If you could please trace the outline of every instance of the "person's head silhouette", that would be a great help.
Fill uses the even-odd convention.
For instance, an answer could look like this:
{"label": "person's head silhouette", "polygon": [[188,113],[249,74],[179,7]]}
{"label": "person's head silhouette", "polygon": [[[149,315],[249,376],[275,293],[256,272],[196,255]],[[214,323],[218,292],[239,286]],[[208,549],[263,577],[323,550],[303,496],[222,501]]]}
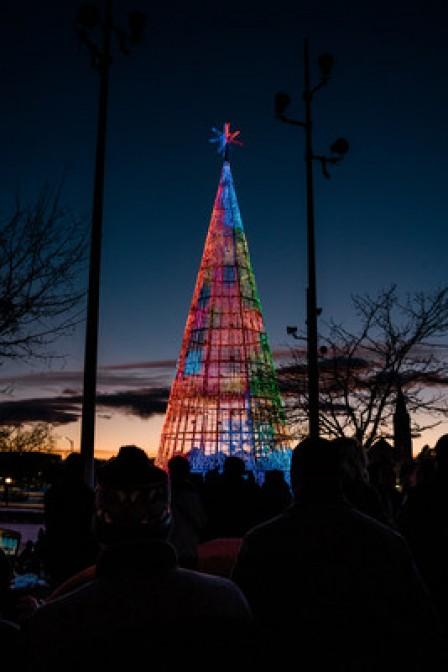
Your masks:
{"label": "person's head silhouette", "polygon": [[363,447],[359,445],[357,441],[353,438],[344,437],[340,437],[333,440],[332,444],[339,454],[341,473],[341,477],[344,481],[353,482],[361,482],[368,483],[369,479],[369,475],[367,467],[367,459]]}
{"label": "person's head silhouette", "polygon": [[322,438],[314,439],[306,438],[294,449],[291,464],[291,485],[296,498],[305,496],[319,498],[332,497],[340,491],[341,476],[340,459],[339,451],[331,442]]}
{"label": "person's head silhouette", "polygon": [[224,462],[223,469],[223,473],[224,477],[230,479],[234,480],[238,480],[242,479],[245,473],[246,469],[244,461],[240,458],[236,456],[227,456]]}
{"label": "person's head silhouette", "polygon": [[97,478],[95,528],[98,539],[102,544],[150,539],[162,539],[167,537],[171,522],[168,474],[153,465],[143,450],[134,446],[123,446],[117,456],[109,460],[98,472]]}
{"label": "person's head silhouette", "polygon": [[175,455],[169,460],[168,465],[168,469],[171,481],[172,482],[181,482],[189,479],[191,470],[189,461],[185,456],[181,455]]}

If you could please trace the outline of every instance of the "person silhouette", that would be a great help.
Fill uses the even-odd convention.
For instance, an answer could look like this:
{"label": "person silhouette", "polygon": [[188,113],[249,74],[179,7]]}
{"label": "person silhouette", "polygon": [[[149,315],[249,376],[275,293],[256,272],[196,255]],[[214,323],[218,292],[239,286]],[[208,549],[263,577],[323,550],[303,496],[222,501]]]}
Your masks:
{"label": "person silhouette", "polygon": [[236,456],[227,456],[224,462],[222,475],[213,484],[213,492],[209,492],[209,537],[214,538],[236,538],[241,537],[252,527],[261,520],[260,489],[258,485],[247,478],[245,463],[242,459]]}
{"label": "person silhouette", "polygon": [[259,630],[263,659],[278,663],[279,649],[275,643],[281,641],[289,644],[284,647],[285,665],[292,645],[306,659],[311,656],[316,669],[323,665],[331,665],[331,669],[352,670],[390,669],[394,663],[401,669],[414,670],[427,663],[438,643],[434,638],[437,623],[432,604],[405,542],[396,532],[351,507],[342,495],[340,453],[332,443],[323,439],[305,439],[293,452],[291,467],[291,480],[294,497],[294,505],[276,518],[251,530],[244,539],[232,577],[245,593],[253,612]]}
{"label": "person silhouette", "polygon": [[42,545],[44,566],[51,586],[55,587],[69,577],[92,564],[95,559],[97,550],[92,528],[94,508],[94,491],[84,483],[84,462],[82,456],[77,453],[72,453],[64,461],[55,475],[52,483],[44,495],[44,510],[45,536]]}
{"label": "person silhouette", "polygon": [[189,460],[181,455],[176,455],[169,460],[168,467],[171,489],[171,504],[173,519],[169,540],[176,550],[180,566],[193,569],[197,568],[198,560],[198,545],[204,532],[207,521],[205,511],[200,494],[191,477]]}
{"label": "person silhouette", "polygon": [[[424,578],[427,583],[445,626],[445,630],[448,631],[448,433],[439,438],[434,449],[435,457],[434,470],[430,464],[421,470],[426,474],[424,478],[420,477],[415,487],[410,489],[399,518],[399,525],[415,556],[417,564]],[[423,458],[423,465],[428,462],[428,458]]]}
{"label": "person silhouette", "polygon": [[341,469],[341,486],[342,492],[345,497],[352,506],[363,513],[372,517],[380,522],[388,525],[392,522],[384,510],[377,492],[370,482],[366,456],[362,447],[353,438],[341,437],[333,440],[333,445],[339,452],[339,457]]}
{"label": "person silhouette", "polygon": [[106,669],[111,672],[141,666],[142,662],[149,661],[160,670],[176,670],[180,667],[208,670],[211,659],[227,669],[233,659],[244,661],[246,649],[244,639],[251,627],[251,613],[241,592],[230,580],[200,574],[178,566],[175,550],[167,541],[171,523],[168,477],[166,473],[153,465],[142,450],[134,446],[125,446],[98,471],[95,510],[95,530],[101,549],[97,562],[96,577],[72,592],[54,600],[38,610],[28,623],[26,634],[34,671],[78,670],[87,664],[94,669]]}
{"label": "person silhouette", "polygon": [[268,520],[283,512],[291,503],[291,492],[285,479],[283,471],[274,469],[266,471],[264,481],[261,487],[261,508],[263,520]]}

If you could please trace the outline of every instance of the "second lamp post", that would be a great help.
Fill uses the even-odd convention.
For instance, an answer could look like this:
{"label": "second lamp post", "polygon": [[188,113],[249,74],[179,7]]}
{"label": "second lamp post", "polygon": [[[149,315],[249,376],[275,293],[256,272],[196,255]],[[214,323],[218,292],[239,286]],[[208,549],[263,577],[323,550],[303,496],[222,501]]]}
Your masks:
{"label": "second lamp post", "polygon": [[317,318],[320,311],[317,306],[316,271],[313,175],[313,161],[320,161],[324,177],[329,178],[328,166],[339,162],[347,152],[349,147],[348,142],[341,137],[330,146],[331,156],[313,154],[312,133],[312,101],[316,92],[328,83],[334,60],[330,54],[324,54],[319,58],[320,80],[316,86],[312,87],[310,77],[309,52],[308,40],[304,41],[304,85],[303,98],[305,105],[305,121],[300,121],[286,116],[285,112],[291,101],[289,95],[285,93],[277,93],[275,100],[276,116],[283,122],[304,128],[305,132],[306,189],[307,213],[307,252],[308,282],[306,294],[307,308],[307,365],[309,436],[316,439],[319,435],[319,386]]}

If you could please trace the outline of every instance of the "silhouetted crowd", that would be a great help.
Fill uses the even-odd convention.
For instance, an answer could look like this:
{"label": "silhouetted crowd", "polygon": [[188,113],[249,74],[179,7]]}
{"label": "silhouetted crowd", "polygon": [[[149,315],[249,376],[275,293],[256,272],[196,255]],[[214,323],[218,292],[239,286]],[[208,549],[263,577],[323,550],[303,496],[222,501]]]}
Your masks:
{"label": "silhouetted crowd", "polygon": [[[12,567],[6,555],[0,554],[0,644],[3,669],[50,671],[82,670],[127,670],[137,666],[157,670],[328,669],[333,671],[446,670],[448,633],[448,437],[441,437],[433,450],[426,447],[413,463],[398,467],[386,453],[374,456],[369,465],[362,449],[352,439],[306,439],[293,451],[289,486],[282,471],[268,471],[261,486],[239,457],[227,457],[222,473],[192,474],[186,457],[173,456],[165,474],[136,446],[126,446],[97,470],[95,493],[84,484],[82,458],[74,453],[66,459],[45,494],[45,528],[35,545],[28,543]],[[45,579],[45,590],[13,583],[15,575],[30,573]]]}

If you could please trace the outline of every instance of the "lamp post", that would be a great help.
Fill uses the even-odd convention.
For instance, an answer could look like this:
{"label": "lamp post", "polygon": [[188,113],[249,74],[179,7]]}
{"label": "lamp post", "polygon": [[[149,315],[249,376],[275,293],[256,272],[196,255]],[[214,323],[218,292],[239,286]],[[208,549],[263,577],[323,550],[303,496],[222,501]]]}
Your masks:
{"label": "lamp post", "polygon": [[[141,42],[145,17],[141,12],[132,12],[128,14],[129,27],[125,31],[114,24],[112,12],[112,0],[105,0],[103,17],[101,17],[95,4],[85,3],[80,8],[77,20],[77,30],[80,41],[88,48],[91,58],[91,65],[99,71],[99,93],[94,188],[92,213],[86,330],[85,341],[81,442],[81,451],[85,464],[85,482],[92,487],[94,480],[94,446],[97,368],[101,254],[105,167],[107,120],[109,84],[109,73],[111,58],[112,36],[115,36],[120,51],[125,54],[130,54],[130,44]],[[91,36],[96,30],[101,32],[100,47]]]}
{"label": "lamp post", "polygon": [[[286,117],[285,112],[291,101],[290,96],[285,93],[278,93],[275,98],[275,110],[277,118],[283,122],[304,128],[305,133],[306,192],[307,214],[307,261],[308,281],[306,293],[307,321],[307,369],[309,436],[316,439],[319,435],[319,380],[318,357],[318,339],[317,318],[321,311],[317,306],[316,263],[315,242],[314,201],[313,176],[313,161],[320,161],[323,176],[329,179],[328,165],[337,165],[349,149],[348,141],[341,137],[330,146],[331,155],[318,155],[313,153],[313,137],[312,104],[314,96],[329,81],[334,60],[330,54],[324,54],[319,57],[318,62],[320,70],[320,80],[315,87],[311,86],[308,39],[304,40],[304,85],[303,98],[305,106],[305,121]],[[294,336],[297,330],[293,327],[288,327],[287,332]]]}

